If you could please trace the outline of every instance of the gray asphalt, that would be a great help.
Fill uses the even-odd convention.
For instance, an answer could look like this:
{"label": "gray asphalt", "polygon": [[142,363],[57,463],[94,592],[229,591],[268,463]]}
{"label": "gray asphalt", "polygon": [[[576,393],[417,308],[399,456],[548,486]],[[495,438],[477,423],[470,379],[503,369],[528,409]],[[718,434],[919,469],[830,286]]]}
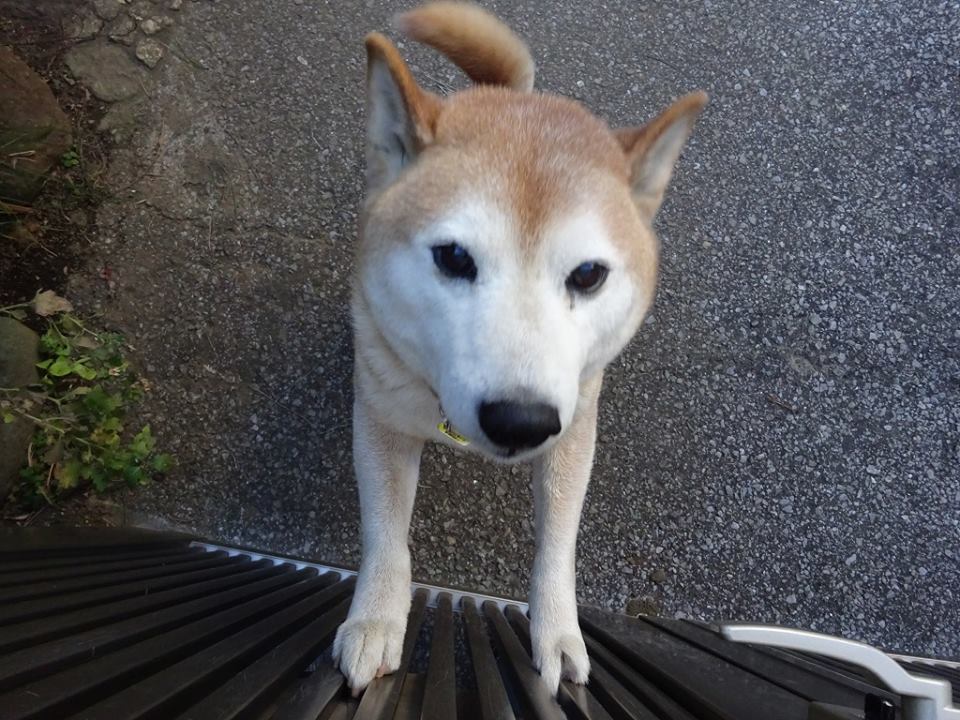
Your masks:
{"label": "gray asphalt", "polygon": [[[631,599],[668,616],[769,621],[834,633],[909,652],[960,656],[960,237],[956,198],[960,184],[960,10],[954,2],[867,3],[558,1],[513,3],[489,3],[528,40],[539,65],[538,88],[579,98],[615,126],[642,122],[680,93],[703,87],[713,99],[683,157],[658,223],[663,245],[662,281],[653,315],[609,375],[603,394],[597,462],[580,532],[579,593],[585,602],[620,609]],[[403,6],[382,1],[236,3],[201,0],[184,6],[136,137],[115,155],[115,183],[125,192],[100,212],[102,239],[88,272],[71,284],[79,305],[128,330],[154,388],[145,412],[160,440],[181,460],[178,472],[130,501],[142,518],[187,527],[223,540],[347,563],[358,562],[358,509],[350,465],[351,347],[347,299],[362,174],[363,36]],[[515,595],[525,593],[533,553],[529,475],[435,448],[426,453],[412,533],[415,574],[422,579]],[[427,87],[461,86],[462,76],[429,52],[406,43],[402,50]],[[107,264],[117,285],[111,296],[97,273]]]}

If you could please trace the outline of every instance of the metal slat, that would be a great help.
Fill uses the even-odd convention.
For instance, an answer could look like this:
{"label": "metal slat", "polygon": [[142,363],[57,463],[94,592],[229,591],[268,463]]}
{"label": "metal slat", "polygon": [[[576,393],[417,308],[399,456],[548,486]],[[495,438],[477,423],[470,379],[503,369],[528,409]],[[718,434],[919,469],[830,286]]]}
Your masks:
{"label": "metal slat", "polygon": [[203,552],[201,548],[183,544],[178,546],[121,553],[101,554],[69,558],[54,558],[43,560],[20,562],[0,562],[0,586],[5,588],[24,582],[34,582],[33,574],[43,579],[43,573],[54,573],[58,571],[79,574],[90,571],[90,567],[111,563],[134,562],[148,562],[158,557],[196,554]]}
{"label": "metal slat", "polygon": [[855,677],[849,673],[836,668],[832,664],[822,663],[818,657],[806,656],[777,648],[760,647],[754,649],[758,652],[770,655],[790,664],[831,681],[848,687],[864,694],[876,694],[888,699],[894,700],[898,706],[901,702],[898,697],[868,681],[862,676]]}
{"label": "metal slat", "polygon": [[424,673],[408,673],[405,677],[398,702],[397,709],[391,720],[420,720],[422,712],[427,712],[427,707],[424,695],[425,691],[426,677]]}
{"label": "metal slat", "polygon": [[456,676],[454,658],[454,620],[451,594],[442,592],[438,597],[429,661],[424,688],[422,720],[456,720]]}
{"label": "metal slat", "polygon": [[43,675],[52,673],[73,664],[95,658],[165,631],[175,629],[196,619],[221,611],[281,585],[289,585],[305,578],[309,573],[294,573],[292,564],[268,569],[268,578],[220,593],[217,593],[152,613],[145,617],[134,617],[63,638],[32,646],[0,656],[0,691]]}
{"label": "metal slat", "polygon": [[[624,662],[607,648],[585,632],[583,637],[590,656],[592,669],[591,684],[597,679],[600,686],[599,692],[613,695],[618,702],[625,705],[643,718],[642,709],[649,708],[659,718],[666,720],[697,720],[691,714],[665,693],[642,676],[633,668]],[[628,697],[623,697],[617,694],[617,686],[607,682],[611,680],[625,689]]]}
{"label": "metal slat", "polygon": [[[609,714],[599,701],[586,688],[564,680],[558,689],[558,702],[569,717],[578,720],[612,720]],[[518,635],[526,646],[530,645],[529,618],[515,606],[508,606],[505,613]]]}
{"label": "metal slat", "polygon": [[192,564],[196,567],[202,567],[200,559],[189,555],[156,558],[148,562],[141,561],[128,568],[114,568],[95,572],[83,573],[78,576],[66,576],[23,585],[19,585],[0,591],[0,604],[13,603],[53,596],[63,596],[70,593],[83,590],[91,590],[141,580],[146,580],[178,573]]}
{"label": "metal slat", "polygon": [[227,567],[204,571],[192,584],[181,586],[147,595],[95,606],[6,627],[0,631],[0,652],[7,652],[37,643],[46,641],[115,621],[139,615],[212,593],[235,587],[246,582],[253,582],[274,572],[274,565],[268,560],[249,563],[236,563]]}
{"label": "metal slat", "polygon": [[193,703],[199,697],[239,671],[276,642],[286,637],[300,624],[317,613],[324,613],[353,589],[354,578],[339,582],[282,608],[273,610],[268,616],[211,645],[191,654],[186,658],[135,684],[131,685],[78,715],[85,720],[133,720],[138,718],[159,717],[168,718]]}
{"label": "metal slat", "polygon": [[604,620],[609,629],[600,626],[588,615],[581,611],[581,627],[652,681],[696,716],[724,720],[767,720],[772,717],[788,720],[807,720],[809,702],[757,677],[746,674],[742,670],[662,632],[656,632],[626,616],[604,615]]}
{"label": "metal slat", "polygon": [[466,597],[461,600],[461,605],[477,688],[481,716],[483,720],[515,720],[515,716],[507,695],[483,622],[473,598]]}
{"label": "metal slat", "polygon": [[245,562],[249,562],[249,558],[243,556],[229,557],[224,554],[193,561],[179,566],[179,571],[176,575],[71,593],[67,595],[34,601],[27,601],[11,604],[0,608],[0,625],[10,624],[48,615],[54,615],[66,611],[132,596],[143,595],[160,590],[188,584],[205,575],[205,571],[227,568]]}
{"label": "metal slat", "polygon": [[520,690],[534,717],[544,720],[564,720],[564,714],[559,706],[533,666],[531,659],[499,608],[491,602],[484,602],[483,611],[492,626],[504,658],[518,684]]}
{"label": "metal slat", "polygon": [[309,577],[312,571],[301,571],[300,580],[292,586],[268,589],[267,593],[209,618],[205,617],[171,631],[26,685],[0,697],[0,704],[12,720],[35,717],[39,713],[60,712],[67,708],[75,708],[97,701],[96,694],[108,695],[143,677],[181,660],[256,622],[269,613],[298,600],[314,591],[329,586],[335,577]]}
{"label": "metal slat", "polygon": [[241,717],[249,717],[255,710],[260,709],[277,694],[277,690],[284,681],[288,681],[316,658],[321,649],[329,645],[338,626],[346,617],[352,599],[349,595],[345,600],[305,626],[299,628],[293,636],[275,646],[265,655],[242,671],[180,716],[180,720],[208,720],[213,717],[222,720],[235,720]]}
{"label": "metal slat", "polygon": [[847,685],[827,680],[821,676],[801,671],[773,656],[761,653],[748,646],[727,641],[716,633],[697,624],[657,618],[638,618],[638,622],[644,622],[690,643],[703,650],[804,698],[832,704],[854,707],[862,707],[864,694],[853,690]]}
{"label": "metal slat", "polygon": [[655,713],[645,705],[600,664],[591,658],[591,671],[589,683],[589,689],[610,712],[614,716],[620,720],[661,720],[665,717]]}
{"label": "metal slat", "polygon": [[300,681],[271,717],[271,720],[315,720],[343,689],[345,685],[345,679],[336,667],[331,664],[323,666],[306,678]]}
{"label": "metal slat", "polygon": [[419,589],[414,593],[411,609],[408,615],[400,667],[394,673],[374,680],[365,691],[353,720],[389,720],[395,713],[404,680],[408,670],[424,615],[429,594],[427,590]]}

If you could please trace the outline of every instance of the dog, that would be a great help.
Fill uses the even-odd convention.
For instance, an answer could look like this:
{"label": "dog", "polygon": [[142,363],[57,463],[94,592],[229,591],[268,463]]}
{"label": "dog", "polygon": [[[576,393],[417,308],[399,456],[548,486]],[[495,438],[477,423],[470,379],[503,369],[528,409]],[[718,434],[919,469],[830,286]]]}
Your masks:
{"label": "dog", "polygon": [[575,581],[576,532],[594,457],[598,400],[604,369],[632,338],[654,299],[659,245],[651,225],[682,148],[708,98],[702,91],[688,94],[644,126],[613,130],[574,100],[533,92],[534,64],[527,46],[498,19],[474,5],[439,1],[403,14],[395,20],[404,34],[441,52],[477,84],[443,99],[419,86],[395,46],[381,33],[367,35],[366,191],[351,300],[355,344],[353,446],[362,520],[362,561],[349,614],[335,636],[333,656],[355,694],[382,674],[398,670],[412,594],[408,532],[424,442],[432,441],[463,448],[502,463],[533,462],[536,548],[529,599],[533,664],[554,694],[563,677],[581,684],[588,680],[589,661],[578,623]]}

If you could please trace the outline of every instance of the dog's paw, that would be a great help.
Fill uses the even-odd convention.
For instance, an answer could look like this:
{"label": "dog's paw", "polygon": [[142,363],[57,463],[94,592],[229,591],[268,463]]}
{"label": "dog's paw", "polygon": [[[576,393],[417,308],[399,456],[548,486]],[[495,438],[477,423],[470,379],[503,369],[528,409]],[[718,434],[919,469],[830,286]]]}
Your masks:
{"label": "dog's paw", "polygon": [[346,678],[351,689],[357,692],[363,689],[376,677],[391,673],[399,668],[402,656],[405,626],[402,622],[358,618],[348,620],[341,625],[336,634],[333,649],[333,658]]}
{"label": "dog's paw", "polygon": [[570,680],[577,684],[586,684],[590,670],[590,661],[579,628],[575,625],[571,628],[558,628],[533,637],[533,661],[547,687],[556,695],[561,679]]}

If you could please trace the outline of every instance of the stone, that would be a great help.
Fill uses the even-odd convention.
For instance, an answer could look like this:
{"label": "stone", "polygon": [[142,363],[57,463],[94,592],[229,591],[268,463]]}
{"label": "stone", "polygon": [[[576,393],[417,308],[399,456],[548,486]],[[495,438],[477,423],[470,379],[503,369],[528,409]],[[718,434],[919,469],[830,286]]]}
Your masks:
{"label": "stone", "polygon": [[129,15],[124,14],[116,18],[110,25],[107,30],[108,39],[127,45],[131,45],[135,39],[136,23]]}
{"label": "stone", "polygon": [[0,45],[0,145],[4,150],[0,159],[0,195],[13,201],[31,202],[42,189],[45,176],[71,146],[72,136],[70,121],[59,106],[46,82],[38,75],[9,48]]}
{"label": "stone", "polygon": [[99,33],[103,26],[103,20],[94,13],[90,8],[84,7],[66,19],[63,25],[65,35],[67,39],[76,41],[92,39]]}
{"label": "stone", "polygon": [[[21,387],[37,383],[38,379],[36,367],[39,357],[39,338],[33,331],[12,318],[0,316],[0,387]],[[27,451],[34,429],[31,422],[19,417],[11,423],[0,422],[0,506],[4,502],[19,475],[19,471],[25,463]]]}
{"label": "stone", "polygon": [[138,59],[150,68],[155,67],[162,57],[164,53],[164,49],[162,45],[153,39],[147,38],[139,42],[136,47],[135,54]]}
{"label": "stone", "polygon": [[170,10],[177,11],[182,7],[183,0],[170,0],[168,7]]}
{"label": "stone", "polygon": [[667,578],[666,572],[662,569],[657,568],[653,571],[650,576],[651,580],[656,583],[661,584],[665,582]]}
{"label": "stone", "polygon": [[103,20],[108,21],[115,19],[118,15],[120,11],[122,3],[118,0],[92,0],[93,9],[97,16]]}
{"label": "stone", "polygon": [[135,64],[134,60],[123,50],[117,46],[104,43],[87,43],[73,48],[66,54],[65,61],[74,77],[86,84],[99,99],[110,102],[127,99],[141,92],[149,77],[144,69]]}
{"label": "stone", "polygon": [[645,615],[654,616],[660,614],[660,607],[656,600],[650,596],[645,596],[638,598],[630,598],[627,602],[625,612],[627,615],[634,616]]}
{"label": "stone", "polygon": [[143,20],[140,24],[140,29],[147,35],[153,35],[168,27],[173,26],[173,20],[167,16],[153,16]]}
{"label": "stone", "polygon": [[135,132],[140,115],[146,107],[144,95],[138,95],[126,100],[112,104],[102,117],[98,125],[98,130],[102,132],[108,132],[119,142],[129,140]]}

